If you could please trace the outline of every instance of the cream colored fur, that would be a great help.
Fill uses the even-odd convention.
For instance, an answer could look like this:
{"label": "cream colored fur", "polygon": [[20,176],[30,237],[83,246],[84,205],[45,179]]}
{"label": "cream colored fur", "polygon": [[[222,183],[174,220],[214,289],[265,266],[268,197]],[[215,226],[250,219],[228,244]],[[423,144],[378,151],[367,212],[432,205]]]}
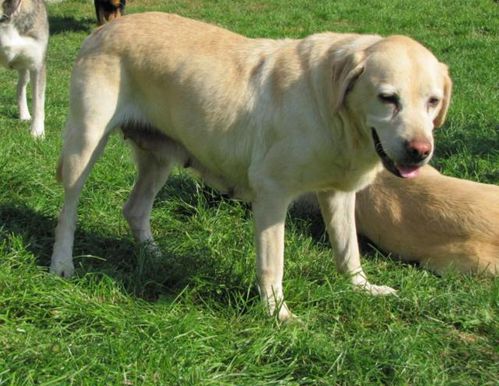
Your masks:
{"label": "cream colored fur", "polygon": [[[154,197],[165,182],[172,167],[179,164],[196,169],[211,185],[252,203],[255,225],[257,279],[262,298],[271,313],[283,320],[293,316],[284,302],[282,281],[284,262],[284,223],[289,202],[304,192],[317,192],[339,269],[349,275],[354,285],[374,294],[390,294],[393,289],[368,283],[360,263],[354,216],[355,192],[367,186],[382,168],[376,149],[372,128],[376,131],[387,159],[400,170],[409,167],[415,170],[426,163],[429,157],[412,162],[410,144],[421,144],[432,153],[433,147],[432,128],[443,123],[449,102],[451,84],[446,68],[425,48],[409,38],[398,36],[384,38],[373,35],[322,33],[300,40],[250,39],[214,26],[168,14],[148,13],[123,17],[95,31],[84,43],[73,70],[70,107],[59,171],[65,190],[65,198],[56,232],[51,271],[67,277],[73,273],[72,251],[78,198],[85,179],[104,147],[109,134],[119,127],[130,141],[135,152],[138,171],[136,183],[123,211],[136,240],[152,243],[149,219]],[[393,103],[382,99],[380,95],[396,94],[398,102]]]}
{"label": "cream colored fur", "polygon": [[441,273],[447,270],[453,270],[465,273],[480,273],[494,275],[499,274],[499,187],[445,176],[428,165],[424,167],[420,176],[410,180],[401,180],[385,172],[381,173],[372,185],[357,194],[356,220],[359,233],[366,236],[381,248],[409,261],[417,261],[434,272]]}

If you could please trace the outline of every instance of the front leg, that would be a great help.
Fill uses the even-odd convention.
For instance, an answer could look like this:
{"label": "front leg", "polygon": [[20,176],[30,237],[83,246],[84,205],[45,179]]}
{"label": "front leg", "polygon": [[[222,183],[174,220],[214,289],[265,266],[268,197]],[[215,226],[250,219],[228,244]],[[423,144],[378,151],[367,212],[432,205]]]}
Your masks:
{"label": "front leg", "polygon": [[17,92],[17,102],[19,114],[19,118],[24,121],[31,120],[31,115],[30,115],[27,103],[27,86],[30,79],[30,74],[28,69],[18,70],[19,79],[18,77]]}
{"label": "front leg", "polygon": [[30,72],[32,83],[32,89],[33,119],[31,125],[31,136],[38,138],[44,138],[45,103],[46,75],[46,67],[44,62],[39,68]]}
{"label": "front leg", "polygon": [[364,290],[374,295],[381,295],[392,294],[397,291],[387,286],[377,286],[369,283],[360,263],[360,257],[355,222],[355,192],[326,191],[318,193],[317,195],[322,214],[333,250],[335,254],[337,268],[340,272],[348,274],[351,278],[352,284],[356,287]]}
{"label": "front leg", "polygon": [[293,315],[285,304],[282,285],[284,265],[284,226],[287,209],[289,201],[276,194],[268,194],[264,195],[259,195],[252,205],[253,209],[255,225],[256,257],[256,262],[257,276],[261,298],[267,307],[269,314],[273,315],[277,312],[279,320],[283,321],[292,318]]}

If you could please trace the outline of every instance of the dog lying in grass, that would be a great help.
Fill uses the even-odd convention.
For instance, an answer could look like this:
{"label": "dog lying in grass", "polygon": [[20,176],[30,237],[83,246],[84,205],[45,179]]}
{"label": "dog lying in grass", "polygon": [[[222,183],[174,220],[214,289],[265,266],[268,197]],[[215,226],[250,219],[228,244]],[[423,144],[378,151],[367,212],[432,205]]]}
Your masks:
{"label": "dog lying in grass", "polygon": [[[358,233],[366,237],[381,250],[408,262],[415,262],[437,274],[453,271],[467,274],[472,273],[495,276],[499,273],[499,186],[486,184],[445,176],[429,165],[424,165],[418,178],[407,180],[397,178],[387,171],[382,171],[371,185],[356,194],[356,222]],[[294,209],[303,215],[318,214],[320,209],[315,195],[308,194],[299,198],[293,205]]]}
{"label": "dog lying in grass", "polygon": [[85,180],[112,132],[120,129],[132,144],[139,175],[124,209],[124,214],[137,241],[149,243],[153,241],[149,220],[154,198],[167,179],[173,166],[179,165],[197,170],[209,185],[252,203],[255,226],[257,279],[261,296],[270,313],[283,320],[293,317],[285,303],[282,284],[284,263],[284,223],[288,206],[297,197],[306,192],[316,192],[334,251],[338,269],[349,276],[354,286],[376,295],[393,294],[393,288],[371,284],[361,268],[355,223],[355,193],[370,184],[383,167],[399,178],[414,178],[433,153],[433,128],[443,125],[450,99],[451,83],[446,66],[438,61],[431,52],[410,38],[399,36],[383,37],[372,35],[321,33],[299,40],[250,39],[215,26],[169,14],[145,13],[122,17],[93,32],[82,46],[73,70],[65,138],[57,173],[64,186],[64,203],[56,230],[51,272],[68,277],[74,272],[72,252],[79,196]]}
{"label": "dog lying in grass", "polygon": [[382,249],[409,261],[415,261],[435,272],[441,274],[449,269],[464,273],[480,273],[490,275],[499,275],[499,186],[483,184],[442,175],[430,165],[423,167],[418,178],[409,180],[401,180],[385,172],[380,173],[374,183],[357,194],[356,218],[358,231]]}
{"label": "dog lying in grass", "polygon": [[17,102],[20,120],[30,120],[31,116],[27,104],[27,86],[31,77],[32,85],[32,105],[33,119],[31,123],[31,133],[33,137],[43,137],[45,132],[44,123],[45,116],[44,107],[45,103],[46,71],[45,59],[49,35],[49,25],[45,5],[42,0],[0,0],[0,9],[2,13],[0,19],[0,65],[7,68],[17,70],[19,77],[17,87]]}

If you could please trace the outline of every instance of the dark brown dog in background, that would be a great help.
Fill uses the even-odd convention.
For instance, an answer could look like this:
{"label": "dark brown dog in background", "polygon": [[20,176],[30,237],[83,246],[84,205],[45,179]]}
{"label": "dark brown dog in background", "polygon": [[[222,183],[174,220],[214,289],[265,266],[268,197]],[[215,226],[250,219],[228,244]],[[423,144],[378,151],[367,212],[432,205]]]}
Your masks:
{"label": "dark brown dog in background", "polygon": [[97,20],[98,25],[102,25],[116,18],[124,15],[125,13],[126,0],[94,0],[95,7]]}

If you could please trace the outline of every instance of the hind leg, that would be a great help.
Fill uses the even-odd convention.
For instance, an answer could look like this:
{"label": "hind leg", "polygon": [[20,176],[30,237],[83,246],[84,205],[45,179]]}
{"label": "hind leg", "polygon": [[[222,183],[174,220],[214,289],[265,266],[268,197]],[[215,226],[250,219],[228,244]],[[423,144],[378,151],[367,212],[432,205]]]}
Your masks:
{"label": "hind leg", "polygon": [[150,223],[150,216],[154,200],[159,191],[165,183],[171,171],[173,164],[172,160],[156,157],[153,153],[142,150],[134,146],[135,157],[137,166],[138,174],[134,187],[123,209],[123,213],[129,225],[135,240],[140,243],[153,243],[153,238]]}
{"label": "hind leg", "polygon": [[59,176],[62,180],[64,191],[64,203],[59,218],[55,233],[55,240],[50,268],[51,272],[67,278],[73,274],[74,269],[72,253],[77,214],[77,207],[82,187],[92,167],[104,149],[108,135],[103,127],[99,132],[86,126],[81,127],[73,122],[68,122],[67,131],[59,167]]}
{"label": "hind leg", "polygon": [[51,265],[51,272],[66,277],[72,276],[74,269],[72,253],[77,214],[77,207],[81,191],[85,181],[92,167],[105,147],[109,134],[120,125],[124,108],[118,103],[121,97],[125,105],[127,102],[121,85],[126,83],[126,78],[120,70],[120,59],[101,54],[97,51],[93,55],[81,56],[74,65],[70,89],[70,111],[66,125],[63,148],[60,160],[58,173],[64,189],[64,201],[55,232],[55,239]]}

